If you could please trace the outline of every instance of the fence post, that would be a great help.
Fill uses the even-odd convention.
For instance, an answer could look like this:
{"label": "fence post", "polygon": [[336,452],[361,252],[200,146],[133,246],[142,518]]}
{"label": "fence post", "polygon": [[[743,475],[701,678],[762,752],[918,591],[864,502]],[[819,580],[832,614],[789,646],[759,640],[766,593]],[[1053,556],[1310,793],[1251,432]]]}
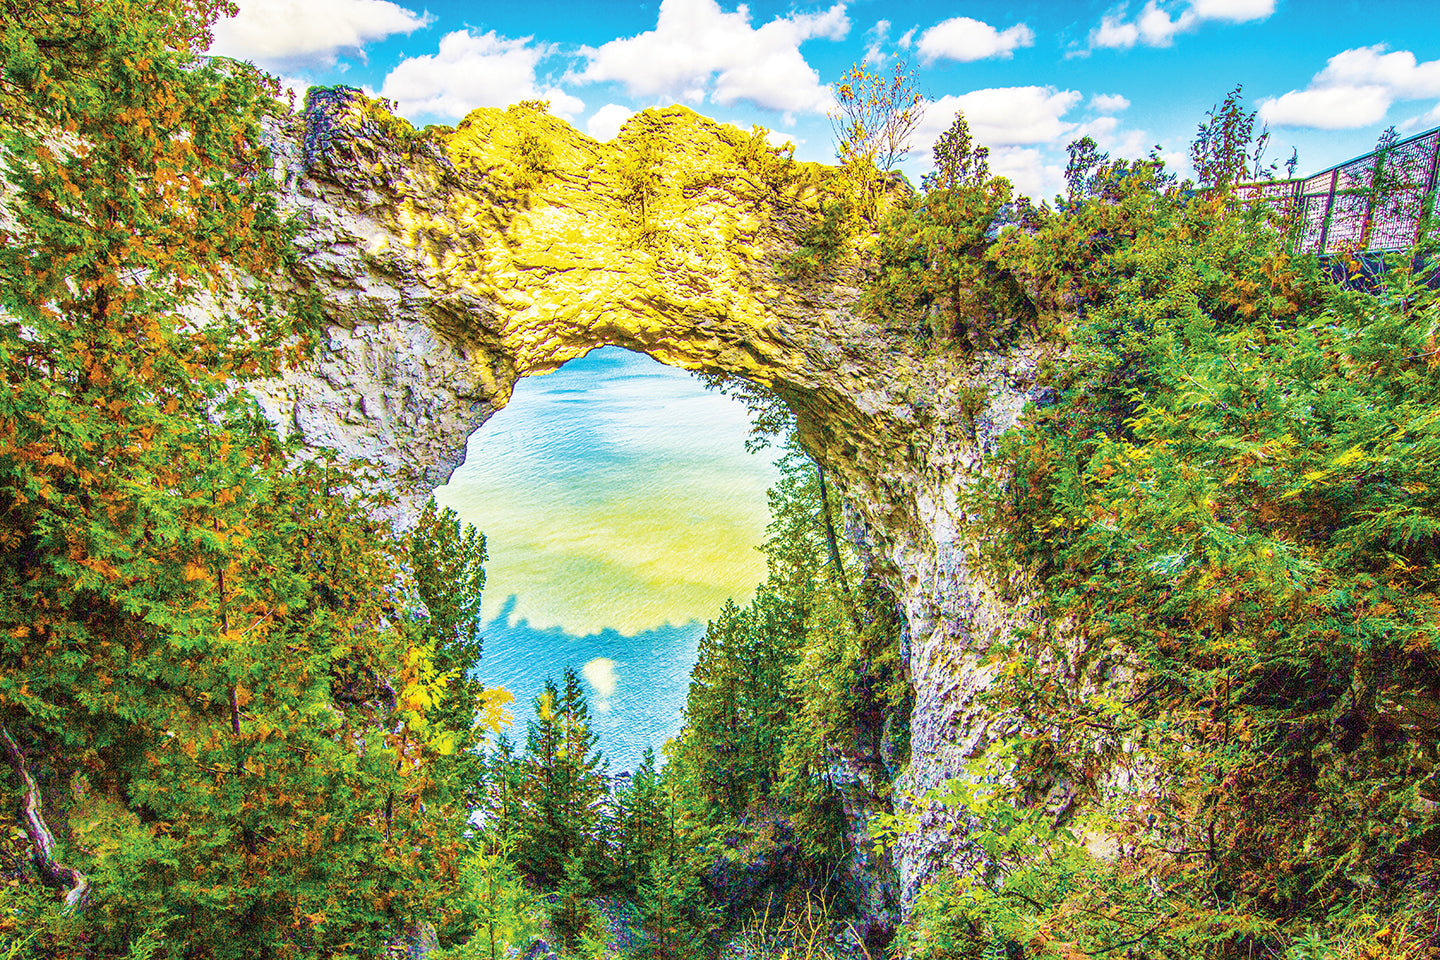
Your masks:
{"label": "fence post", "polygon": [[1384,184],[1384,168],[1389,148],[1376,150],[1375,163],[1371,172],[1371,180],[1366,196],[1366,208],[1359,239],[1359,251],[1364,252],[1369,251],[1371,235],[1374,224],[1375,209],[1379,193]]}
{"label": "fence post", "polygon": [[1339,169],[1338,167],[1331,171],[1330,185],[1326,201],[1325,211],[1318,245],[1317,254],[1324,255],[1327,251],[1328,236],[1336,191]]}
{"label": "fence post", "polygon": [[1437,214],[1436,206],[1437,196],[1437,176],[1440,176],[1440,134],[1436,134],[1432,146],[1428,178],[1422,199],[1419,219],[1416,226],[1415,243],[1419,243],[1428,221]]}

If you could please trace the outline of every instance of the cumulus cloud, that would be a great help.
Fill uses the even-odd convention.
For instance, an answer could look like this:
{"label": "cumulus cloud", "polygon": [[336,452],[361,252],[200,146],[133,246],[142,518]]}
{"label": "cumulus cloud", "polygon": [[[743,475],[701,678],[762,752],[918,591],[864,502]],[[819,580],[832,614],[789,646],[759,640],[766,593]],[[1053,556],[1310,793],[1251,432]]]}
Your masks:
{"label": "cumulus cloud", "polygon": [[1218,20],[1239,23],[1268,18],[1275,12],[1276,0],[1192,0],[1191,8],[1201,19]]}
{"label": "cumulus cloud", "polygon": [[1088,136],[1095,140],[1100,148],[1115,157],[1137,158],[1147,154],[1153,145],[1146,131],[1137,129],[1125,129],[1118,118],[1111,116],[1100,116],[1080,125],[1072,134],[1071,139]]}
{"label": "cumulus cloud", "polygon": [[279,79],[282,92],[293,95],[298,103],[302,101],[306,92],[313,83],[309,78],[303,76],[281,75]]}
{"label": "cumulus cloud", "polygon": [[1259,112],[1262,120],[1276,125],[1331,130],[1371,126],[1381,120],[1395,101],[1435,97],[1440,97],[1440,60],[1419,62],[1411,51],[1388,52],[1386,44],[1347,50],[1333,56],[1304,90],[1296,90],[1260,101]]}
{"label": "cumulus cloud", "polygon": [[1017,194],[1037,198],[1045,198],[1058,193],[1063,185],[1064,168],[1036,147],[1001,147],[992,150],[988,160],[992,172],[1010,180]]}
{"label": "cumulus cloud", "polygon": [[609,700],[617,690],[616,661],[602,657],[593,659],[584,664],[581,670],[582,675],[597,697],[595,705],[597,712],[606,712],[609,708]]}
{"label": "cumulus cloud", "polygon": [[928,107],[915,136],[915,143],[933,143],[951,124],[957,112],[963,111],[972,134],[981,144],[993,148],[1058,142],[1078,130],[1077,125],[1062,118],[1084,98],[1079,91],[1062,91],[1051,87],[1025,86],[980,89],[959,96],[947,95],[934,102]]}
{"label": "cumulus cloud", "polygon": [[[1140,130],[1125,130],[1117,117],[1102,115],[1082,123],[1068,118],[1086,99],[1079,91],[1040,86],[977,89],[959,96],[948,95],[930,104],[914,139],[917,144],[932,144],[962,110],[976,142],[990,149],[989,164],[992,172],[1010,179],[1017,192],[1031,197],[1050,197],[1063,189],[1064,144],[1088,134],[1117,156],[1141,156],[1148,148],[1147,134]],[[1129,103],[1117,95],[1099,95],[1116,98],[1105,105],[1117,112]],[[929,166],[918,161],[912,173],[921,173]],[[922,153],[925,160],[931,155],[928,146]]]}
{"label": "cumulus cloud", "polygon": [[549,99],[554,114],[570,119],[584,108],[583,101],[554,86],[541,87],[536,78],[536,65],[552,52],[550,47],[532,43],[533,38],[507,39],[492,31],[478,35],[462,29],[443,36],[436,53],[406,58],[386,76],[379,94],[396,101],[400,114],[458,118],[477,107],[502,107],[526,99]]}
{"label": "cumulus cloud", "polygon": [[1128,109],[1131,104],[1127,97],[1119,94],[1096,94],[1091,97],[1090,106],[1097,112],[1103,114],[1114,114]]}
{"label": "cumulus cloud", "polygon": [[941,58],[963,62],[970,62],[992,58],[1012,58],[1015,48],[1033,46],[1035,33],[1022,22],[1002,31],[982,21],[967,17],[954,17],[941,22],[925,31],[920,37],[917,48],[923,63],[928,65]]}
{"label": "cumulus cloud", "polygon": [[240,0],[238,16],[216,22],[210,53],[259,62],[265,65],[333,64],[341,50],[360,50],[366,44],[396,34],[407,34],[428,25],[434,18],[386,0]]}
{"label": "cumulus cloud", "polygon": [[1383,87],[1396,99],[1440,97],[1440,60],[1420,63],[1411,51],[1388,52],[1385,43],[1372,46],[1344,51],[1330,58],[1326,66],[1312,81],[1312,86],[1350,86],[1377,85]]}
{"label": "cumulus cloud", "polygon": [[798,49],[803,42],[814,39],[841,40],[849,33],[850,24],[843,1],[820,13],[801,13],[777,18],[757,28],[752,25],[748,8],[741,4],[734,12],[724,12],[715,0],[662,0],[655,29],[582,51],[589,62],[577,79],[589,82],[618,82],[633,97],[648,99],[671,98],[697,103],[708,97],[724,107],[742,101],[760,108],[799,113],[823,113],[831,107],[833,97]]}
{"label": "cumulus cloud", "polygon": [[772,148],[781,149],[788,145],[792,148],[797,150],[806,144],[806,139],[797,137],[771,129],[766,129],[764,134],[767,142]]}
{"label": "cumulus cloud", "polygon": [[1259,108],[1260,119],[1275,126],[1336,130],[1369,126],[1378,122],[1389,109],[1391,98],[1384,88],[1376,86],[1355,87],[1338,86],[1287,92],[1279,97],[1263,99]]}
{"label": "cumulus cloud", "polygon": [[636,112],[620,104],[609,103],[597,109],[587,122],[586,129],[590,136],[601,141],[608,141],[614,138],[624,124]]}
{"label": "cumulus cloud", "polygon": [[1422,129],[1440,125],[1440,102],[1423,116],[1414,117],[1402,124],[1400,129],[1407,133]]}
{"label": "cumulus cloud", "polygon": [[1102,18],[1101,24],[1092,31],[1090,38],[1092,48],[1128,49],[1140,44],[1153,47],[1169,47],[1175,35],[1192,30],[1201,20],[1192,9],[1185,9],[1172,18],[1168,12],[1160,8],[1154,0],[1149,0],[1136,20],[1126,22],[1121,15],[1108,14]]}
{"label": "cumulus cloud", "polygon": [[1268,18],[1275,10],[1275,0],[1195,0],[1177,7],[1173,4],[1162,7],[1157,0],[1148,0],[1135,19],[1127,19],[1128,9],[1124,6],[1103,16],[1100,24],[1092,30],[1089,39],[1090,48],[1128,49],[1140,45],[1155,47],[1169,47],[1177,35],[1189,32],[1210,21],[1241,23]]}
{"label": "cumulus cloud", "polygon": [[888,55],[883,52],[882,46],[887,39],[891,25],[890,21],[883,19],[877,22],[866,35],[868,43],[863,59],[874,66],[882,66],[888,61]]}

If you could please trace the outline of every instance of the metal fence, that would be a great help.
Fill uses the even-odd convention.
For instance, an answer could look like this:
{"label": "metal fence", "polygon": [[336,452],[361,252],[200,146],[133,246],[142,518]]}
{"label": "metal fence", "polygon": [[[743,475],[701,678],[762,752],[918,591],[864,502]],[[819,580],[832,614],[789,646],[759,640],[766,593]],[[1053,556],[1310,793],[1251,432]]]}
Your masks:
{"label": "metal fence", "polygon": [[1236,191],[1243,202],[1270,204],[1294,223],[1296,247],[1301,251],[1328,254],[1341,250],[1364,252],[1406,250],[1414,246],[1427,215],[1436,212],[1437,173],[1440,169],[1440,126],[1302,179],[1244,183]]}

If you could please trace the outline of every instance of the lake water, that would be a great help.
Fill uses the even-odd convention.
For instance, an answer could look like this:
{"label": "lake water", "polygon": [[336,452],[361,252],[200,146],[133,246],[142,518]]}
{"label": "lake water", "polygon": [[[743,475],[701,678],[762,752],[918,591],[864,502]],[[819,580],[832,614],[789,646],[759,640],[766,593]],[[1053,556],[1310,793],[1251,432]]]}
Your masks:
{"label": "lake water", "polygon": [[688,679],[705,623],[729,597],[745,603],[765,571],[757,548],[769,517],[765,492],[777,477],[772,456],[745,453],[748,420],[743,405],[705,388],[692,375],[619,348],[603,348],[554,372],[518,382],[511,402],[470,438],[466,461],[435,497],[486,534],[489,556],[483,610],[485,645],[478,675],[488,685],[505,687],[515,695],[516,726],[509,733],[522,746],[531,703],[546,679],[571,666],[584,677],[600,744],[614,771],[632,769],[646,745],[656,749],[678,730]]}

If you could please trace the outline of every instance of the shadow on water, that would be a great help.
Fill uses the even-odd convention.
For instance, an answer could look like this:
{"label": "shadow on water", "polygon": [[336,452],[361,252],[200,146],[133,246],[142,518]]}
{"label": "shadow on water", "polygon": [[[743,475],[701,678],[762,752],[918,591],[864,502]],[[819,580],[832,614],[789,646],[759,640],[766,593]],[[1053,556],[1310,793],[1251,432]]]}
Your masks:
{"label": "shadow on water", "polygon": [[505,687],[515,696],[515,723],[506,733],[523,750],[527,721],[534,718],[531,702],[540,692],[547,676],[561,683],[564,669],[571,666],[583,679],[599,747],[609,762],[610,773],[635,769],[646,746],[654,748],[658,758],[661,745],[679,731],[688,681],[706,624],[696,621],[677,626],[667,624],[626,636],[611,628],[579,637],[558,627],[536,628],[523,619],[511,622],[519,598],[510,595],[494,618],[483,626],[484,648],[476,674],[488,686]]}

